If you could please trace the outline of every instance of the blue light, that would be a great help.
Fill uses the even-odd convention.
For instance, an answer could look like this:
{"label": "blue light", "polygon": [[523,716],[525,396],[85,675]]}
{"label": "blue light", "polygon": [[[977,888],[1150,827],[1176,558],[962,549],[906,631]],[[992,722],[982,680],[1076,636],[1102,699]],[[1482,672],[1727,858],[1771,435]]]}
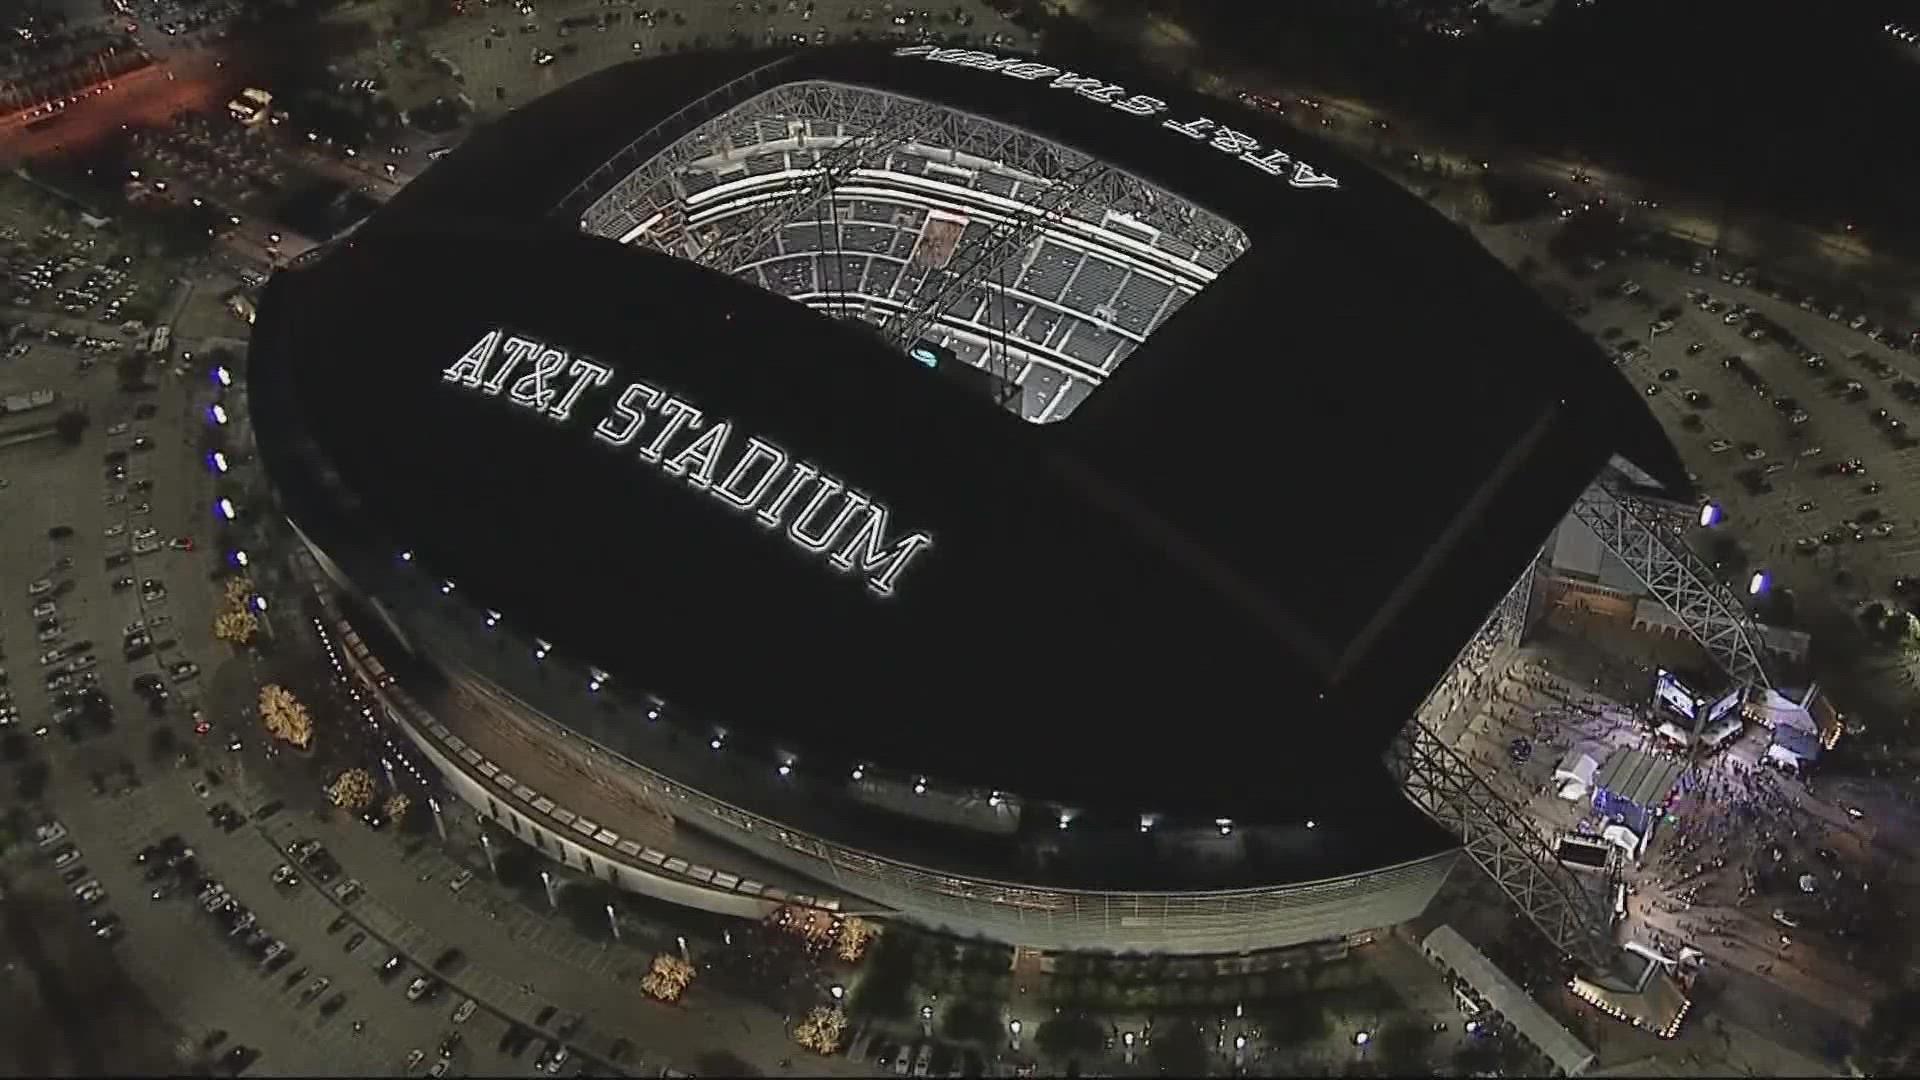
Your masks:
{"label": "blue light", "polygon": [[939,356],[929,348],[917,346],[909,350],[909,357],[930,368],[937,367]]}

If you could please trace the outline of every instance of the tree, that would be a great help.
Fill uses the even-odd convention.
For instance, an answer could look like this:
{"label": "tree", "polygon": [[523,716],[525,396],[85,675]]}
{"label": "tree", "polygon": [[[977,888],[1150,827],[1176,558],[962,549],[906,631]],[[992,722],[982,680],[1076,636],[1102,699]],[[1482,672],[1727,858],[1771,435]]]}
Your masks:
{"label": "tree", "polygon": [[156,762],[163,761],[174,753],[177,745],[177,741],[173,728],[162,726],[154,729],[150,738],[150,756]]}
{"label": "tree", "polygon": [[[306,749],[311,745],[313,730],[311,715],[305,707],[285,688],[276,684],[269,684],[261,688],[258,700],[258,709],[262,722],[269,734],[300,749]],[[374,794],[369,789],[361,806],[371,803]],[[364,776],[364,770],[352,770]],[[346,773],[339,779],[344,779],[352,773]]]}
{"label": "tree", "polygon": [[400,792],[395,792],[386,799],[383,808],[384,814],[390,821],[398,823],[404,820],[413,805],[409,796]]}
{"label": "tree", "polygon": [[1044,1053],[1053,1058],[1070,1058],[1097,1054],[1104,1049],[1106,1030],[1096,1021],[1084,1014],[1070,1013],[1050,1017],[1040,1025],[1034,1039],[1035,1045]]}
{"label": "tree", "polygon": [[327,788],[328,797],[333,804],[356,814],[372,804],[376,794],[374,779],[365,769],[355,768],[341,772]]}
{"label": "tree", "polygon": [[1428,1057],[1436,1036],[1430,1026],[1409,1021],[1398,1021],[1387,1026],[1378,1036],[1374,1043],[1380,1064],[1390,1075],[1428,1075],[1432,1070]]}
{"label": "tree", "polygon": [[244,646],[252,642],[259,628],[258,618],[251,612],[243,609],[229,609],[219,613],[214,619],[214,633],[217,640],[237,645]]}
{"label": "tree", "polygon": [[846,1015],[837,1008],[819,1006],[812,1009],[806,1018],[796,1025],[792,1033],[795,1041],[805,1048],[823,1056],[830,1056],[839,1049],[846,1022]]}
{"label": "tree", "polygon": [[81,409],[70,409],[61,413],[55,422],[55,431],[58,438],[66,445],[73,446],[80,444],[91,422],[89,415]]}
{"label": "tree", "polygon": [[227,580],[223,588],[223,606],[228,609],[246,609],[250,599],[254,593],[254,585],[249,577],[242,575],[237,575]]}
{"label": "tree", "polygon": [[1304,993],[1292,996],[1259,1010],[1258,1014],[1264,1034],[1274,1045],[1286,1047],[1313,1044],[1327,1037],[1332,1026],[1323,997]]}
{"label": "tree", "polygon": [[691,965],[677,956],[665,953],[654,956],[649,972],[641,979],[641,987],[644,992],[660,1001],[671,1003],[679,1000],[693,980],[695,973]]}
{"label": "tree", "polygon": [[835,947],[839,959],[848,963],[857,963],[863,956],[869,943],[879,932],[878,927],[856,916],[848,916],[838,923],[835,934]]}
{"label": "tree", "polygon": [[941,1026],[942,1034],[951,1039],[992,1045],[998,1041],[1003,1030],[1000,1003],[989,1003],[984,1001],[960,999],[948,1002]]}
{"label": "tree", "polygon": [[1861,1071],[1871,1076],[1913,1075],[1920,1067],[1920,1029],[1914,1025],[1913,1018],[1920,1013],[1920,988],[1909,987],[1893,991],[1874,1004],[1861,1035],[1855,1063]]}
{"label": "tree", "polygon": [[1174,1023],[1162,1031],[1157,1031],[1149,1049],[1149,1056],[1162,1073],[1170,1075],[1202,1076],[1206,1074],[1208,1063],[1208,1050],[1198,1027],[1190,1023]]}
{"label": "tree", "polygon": [[133,350],[122,354],[116,362],[116,372],[120,387],[124,390],[129,390],[146,385],[146,377],[150,363],[149,358],[144,354]]}

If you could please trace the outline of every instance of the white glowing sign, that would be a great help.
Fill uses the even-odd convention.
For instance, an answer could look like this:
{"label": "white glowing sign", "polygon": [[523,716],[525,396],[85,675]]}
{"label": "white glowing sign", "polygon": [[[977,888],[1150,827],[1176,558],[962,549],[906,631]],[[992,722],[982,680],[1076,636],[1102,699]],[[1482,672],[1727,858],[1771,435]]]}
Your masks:
{"label": "white glowing sign", "polygon": [[[975,50],[946,48],[929,45],[898,47],[892,55],[970,68],[1030,82],[1046,81],[1050,89],[1071,92],[1082,98],[1132,116],[1150,118],[1170,112],[1170,103],[1147,95],[1129,93],[1123,86],[1035,61]],[[1340,181],[1281,150],[1263,146],[1257,139],[1205,116],[1188,119],[1163,118],[1161,126],[1238,160],[1269,175],[1285,179],[1294,188],[1339,189]]]}
{"label": "white glowing sign", "polygon": [[[870,591],[891,597],[903,573],[933,541],[925,532],[889,533],[890,509],[830,474],[759,437],[737,431],[733,421],[708,417],[702,410],[660,388],[636,380],[620,391],[592,430],[593,439],[610,448],[634,447],[639,460],[784,536],[792,544],[843,572],[862,574]],[[506,400],[556,423],[568,422],[585,394],[607,387],[614,372],[607,366],[531,338],[496,329],[486,333],[443,373],[443,381]],[[638,438],[652,424],[649,440]]]}

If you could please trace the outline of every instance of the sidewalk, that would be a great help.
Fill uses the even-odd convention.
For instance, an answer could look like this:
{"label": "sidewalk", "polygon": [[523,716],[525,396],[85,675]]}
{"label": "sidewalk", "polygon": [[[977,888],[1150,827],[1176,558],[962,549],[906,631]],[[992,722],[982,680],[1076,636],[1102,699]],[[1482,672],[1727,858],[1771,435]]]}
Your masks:
{"label": "sidewalk", "polygon": [[347,875],[360,879],[368,895],[350,909],[369,931],[428,964],[446,946],[459,945],[471,960],[452,980],[459,988],[531,1029],[534,1016],[548,1003],[585,1018],[583,1029],[570,1041],[601,1057],[615,1038],[628,1037],[653,1071],[666,1064],[689,1072],[704,1054],[724,1051],[773,1073],[782,1059],[803,1060],[809,1075],[859,1076],[866,1070],[841,1058],[808,1058],[784,1033],[781,1017],[769,1009],[703,992],[697,981],[683,1006],[665,1006],[642,995],[637,984],[653,954],[629,943],[595,943],[580,937],[563,916],[530,912],[479,869],[472,883],[457,895],[446,884],[462,867],[430,839],[412,859],[402,861],[389,834],[375,833],[349,820],[328,826],[297,818],[276,823],[273,838],[283,844],[300,835],[317,835],[339,859]]}

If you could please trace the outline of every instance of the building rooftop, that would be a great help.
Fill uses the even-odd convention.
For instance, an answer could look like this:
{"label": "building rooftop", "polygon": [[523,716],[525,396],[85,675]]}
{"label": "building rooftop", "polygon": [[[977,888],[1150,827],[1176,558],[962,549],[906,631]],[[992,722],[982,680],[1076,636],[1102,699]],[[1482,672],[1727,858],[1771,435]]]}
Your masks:
{"label": "building rooftop", "polygon": [[[1283,821],[1353,803],[1355,786],[1571,503],[1617,451],[1684,487],[1677,461],[1645,409],[1587,341],[1435,212],[1359,164],[1249,113],[1109,72],[1187,114],[1243,125],[1339,179],[1339,189],[1301,188],[1152,123],[1017,80],[862,48],[800,54],[790,76],[872,85],[1020,125],[1170,188],[1245,230],[1251,247],[1173,315],[1066,420],[1033,426],[951,393],[865,333],[701,267],[581,234],[552,208],[654,118],[601,103],[686,100],[767,56],[673,57],[599,71],[512,114],[437,163],[344,245],[269,285],[256,331],[255,379],[284,383],[261,422],[303,427],[360,514],[505,619],[713,724],[802,757],[868,761],[1087,806]],[[633,460],[593,443],[588,430],[633,379],[660,386],[828,468],[934,539],[893,598],[877,599]],[[498,326],[609,365],[613,376],[562,426],[447,384],[442,370]]]}

